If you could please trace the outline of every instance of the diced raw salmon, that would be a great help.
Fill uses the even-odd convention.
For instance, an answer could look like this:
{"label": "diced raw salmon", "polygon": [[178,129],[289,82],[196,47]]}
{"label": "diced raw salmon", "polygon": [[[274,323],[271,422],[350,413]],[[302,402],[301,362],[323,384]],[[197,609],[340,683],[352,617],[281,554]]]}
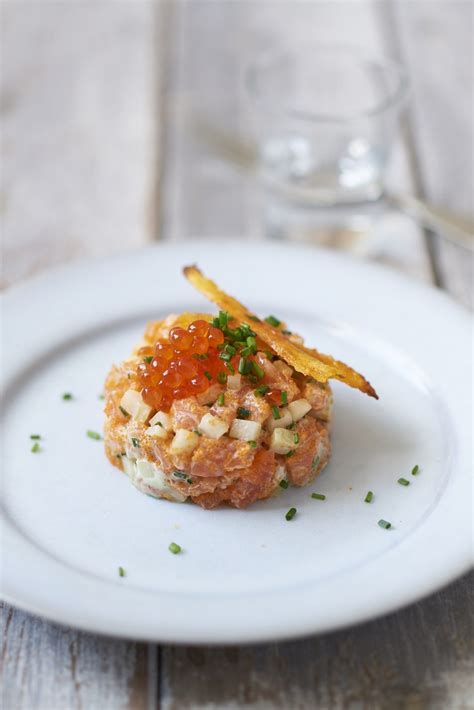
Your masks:
{"label": "diced raw salmon", "polygon": [[218,417],[230,426],[235,418],[236,416],[236,412],[240,402],[239,392],[234,390],[225,390],[224,403],[222,406],[217,401],[209,410],[211,414]]}
{"label": "diced raw salmon", "polygon": [[276,389],[287,392],[287,401],[290,402],[299,396],[300,392],[295,380],[291,378],[292,369],[282,362],[285,367],[278,366],[278,361],[272,362],[267,358],[265,354],[259,352],[256,357],[257,361],[265,372],[265,382],[269,385],[271,389]]}
{"label": "diced raw salmon", "polygon": [[236,482],[212,492],[199,495],[191,495],[192,501],[207,509],[215,508],[223,503],[227,503],[237,508],[245,508],[257,500],[267,498],[273,493],[278,484],[276,473],[277,464],[273,453],[261,448],[255,455],[252,465],[239,471],[239,477]]}
{"label": "diced raw salmon", "polygon": [[249,420],[250,419],[257,422],[262,423],[271,415],[271,408],[267,401],[262,397],[257,397],[252,390],[245,392],[241,400],[241,406],[249,410],[250,410]]}
{"label": "diced raw salmon", "polygon": [[172,419],[172,424],[174,431],[181,429],[191,430],[196,429],[203,416],[208,412],[207,408],[199,404],[194,396],[182,399],[176,400],[172,403],[170,412]]}
{"label": "diced raw salmon", "polygon": [[297,423],[295,430],[299,436],[299,443],[293,455],[286,459],[286,464],[288,473],[288,477],[291,483],[296,486],[301,486],[305,485],[315,478],[327,462],[330,454],[330,444],[327,429],[322,423],[310,417],[305,417]]}
{"label": "diced raw salmon", "polygon": [[328,386],[313,381],[309,381],[304,384],[302,391],[302,397],[308,400],[312,406],[316,416],[321,415],[323,419],[328,419],[329,410],[332,399],[331,391]]}
{"label": "diced raw salmon", "polygon": [[191,463],[190,470],[191,477],[216,477],[221,476],[227,471],[244,468],[250,466],[254,458],[256,450],[250,446],[245,442],[234,439],[223,438],[215,440],[203,437],[200,443],[194,452]]}

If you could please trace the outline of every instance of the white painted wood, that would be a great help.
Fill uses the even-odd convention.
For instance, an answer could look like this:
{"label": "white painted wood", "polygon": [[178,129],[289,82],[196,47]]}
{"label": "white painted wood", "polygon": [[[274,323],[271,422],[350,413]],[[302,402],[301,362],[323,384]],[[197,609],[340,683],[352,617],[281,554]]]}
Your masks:
{"label": "white painted wood", "polygon": [[155,157],[159,127],[155,121],[156,94],[159,84],[159,63],[156,58],[159,48],[155,46],[155,7],[153,3],[115,3],[101,0],[95,3],[19,2],[2,2],[2,92],[1,119],[3,148],[1,202],[4,265],[3,283],[11,283],[47,266],[87,255],[95,256],[140,245],[154,234],[153,204],[156,200]]}
{"label": "white painted wood", "polygon": [[0,691],[1,706],[3,710],[127,710],[145,710],[155,706],[157,669],[156,653],[146,645],[108,639],[57,626],[9,607],[3,607],[1,617],[1,630],[3,642]]}
{"label": "white painted wood", "polygon": [[[473,166],[474,144],[474,76],[473,47],[474,5],[470,0],[433,0],[429,2],[418,1],[394,3],[394,16],[398,24],[402,55],[409,69],[413,89],[412,122],[423,192],[432,202],[469,215],[474,215],[474,173]],[[474,275],[474,257],[466,251],[440,240],[437,244],[436,259],[443,284],[457,298],[466,305],[472,305],[472,291]]]}

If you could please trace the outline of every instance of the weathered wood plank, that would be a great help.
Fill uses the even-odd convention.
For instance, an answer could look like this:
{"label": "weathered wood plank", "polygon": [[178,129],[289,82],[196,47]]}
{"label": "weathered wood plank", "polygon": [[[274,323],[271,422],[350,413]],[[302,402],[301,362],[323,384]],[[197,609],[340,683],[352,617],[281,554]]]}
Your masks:
{"label": "weathered wood plank", "polygon": [[157,661],[155,649],[146,645],[108,639],[58,626],[5,605],[2,609],[0,626],[3,640],[1,663],[0,699],[3,710],[94,710],[98,709],[109,710],[147,710],[155,705],[157,694]]}
{"label": "weathered wood plank", "polygon": [[[158,186],[160,75],[161,4],[150,3],[99,3],[17,2],[2,3],[2,99],[0,107],[3,149],[0,209],[2,220],[2,279],[4,286],[52,265],[86,255],[100,255],[143,244],[156,234]],[[6,710],[66,710],[78,708],[155,708],[157,693],[157,652],[154,646],[115,641],[62,628],[6,606],[2,607],[2,707]]]}
{"label": "weathered wood plank", "polygon": [[[473,128],[474,116],[474,66],[472,60],[472,32],[474,24],[474,4],[469,0],[435,0],[431,2],[405,2],[392,4],[401,40],[401,51],[409,71],[413,87],[412,124],[423,192],[433,203],[467,214],[474,214],[474,175],[473,166],[474,144]],[[471,305],[474,273],[474,260],[471,253],[437,239],[435,256],[443,284],[454,296],[467,305]]]}
{"label": "weathered wood plank", "polygon": [[162,710],[187,710],[193,708],[232,710],[239,708],[279,708],[333,710],[348,708],[366,708],[376,710],[395,710],[399,708],[410,708],[418,710],[466,710],[473,707],[474,643],[472,611],[474,576],[469,575],[451,586],[443,592],[405,610],[357,628],[296,642],[253,647],[208,649],[204,648],[167,648],[164,668]]}
{"label": "weathered wood plank", "polygon": [[156,23],[160,6],[153,3],[116,3],[101,0],[95,3],[27,2],[2,2],[2,93],[1,112],[3,149],[1,207],[4,259],[3,280],[4,286],[45,267],[86,255],[102,255],[141,244],[156,233],[156,156],[159,127],[155,122],[159,68]]}

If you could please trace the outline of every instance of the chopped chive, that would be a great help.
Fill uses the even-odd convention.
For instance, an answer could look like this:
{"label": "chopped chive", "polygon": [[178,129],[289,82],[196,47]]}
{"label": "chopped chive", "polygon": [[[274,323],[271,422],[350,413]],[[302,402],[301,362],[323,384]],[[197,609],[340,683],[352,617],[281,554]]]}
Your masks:
{"label": "chopped chive", "polygon": [[281,394],[281,403],[282,405],[286,405],[288,402],[288,396],[286,391],[282,391]]}
{"label": "chopped chive", "polygon": [[246,443],[252,448],[256,448],[257,446],[257,442],[254,440],[250,440]]}
{"label": "chopped chive", "polygon": [[212,325],[217,328],[220,328],[220,322],[218,317],[216,317],[212,319],[211,322]]}
{"label": "chopped chive", "polygon": [[125,577],[125,571],[123,567],[121,566],[119,566],[118,569],[118,573],[120,577]]}
{"label": "chopped chive", "polygon": [[224,372],[219,372],[217,376],[217,381],[221,384],[225,384],[227,381],[227,374]]}
{"label": "chopped chive", "polygon": [[378,520],[378,524],[381,528],[386,529],[390,529],[391,527],[391,523],[383,519]]}
{"label": "chopped chive", "polygon": [[176,544],[177,543],[171,542],[168,548],[171,553],[173,554],[177,554],[181,552],[181,548],[180,545]]}
{"label": "chopped chive", "polygon": [[224,393],[221,393],[218,398],[217,401],[220,406],[223,406],[225,403],[225,397]]}
{"label": "chopped chive", "polygon": [[371,503],[373,499],[373,493],[372,491],[368,491],[364,500],[364,502],[369,503]]}
{"label": "chopped chive", "polygon": [[105,395],[102,393],[98,395],[98,397],[100,400],[104,400],[105,399]]}
{"label": "chopped chive", "polygon": [[87,432],[86,433],[89,438],[96,440],[101,440],[102,438],[100,434],[92,430],[87,430]]}
{"label": "chopped chive", "polygon": [[274,360],[276,356],[270,351],[269,350],[265,350],[264,352],[268,360],[272,361]]}
{"label": "chopped chive", "polygon": [[282,333],[285,335],[292,335],[292,331],[288,330],[282,330]]}
{"label": "chopped chive", "polygon": [[187,478],[187,474],[184,472],[179,470],[175,470],[174,472],[173,470],[173,476],[179,479],[185,479]]}
{"label": "chopped chive", "polygon": [[229,314],[225,311],[220,311],[219,314],[218,319],[220,328],[224,328],[227,327],[228,322],[229,318]]}
{"label": "chopped chive", "polygon": [[121,406],[119,406],[120,411],[121,411],[124,416],[128,417],[131,415]]}
{"label": "chopped chive", "polygon": [[248,374],[247,373],[248,369],[248,365],[247,360],[243,357],[241,357],[239,361],[238,370],[238,372],[242,375]]}
{"label": "chopped chive", "polygon": [[401,485],[404,486],[408,486],[410,485],[410,481],[402,477],[400,478],[399,478],[397,482]]}
{"label": "chopped chive", "polygon": [[299,434],[297,433],[295,433],[293,437],[294,443],[297,444],[299,443]]}
{"label": "chopped chive", "polygon": [[254,392],[255,396],[260,397],[264,396],[269,390],[269,387],[266,385],[260,385],[259,387],[254,390]]}
{"label": "chopped chive", "polygon": [[247,317],[251,320],[255,322],[260,322],[260,319],[254,315],[250,314],[247,314]]}
{"label": "chopped chive", "polygon": [[233,342],[233,346],[237,349],[235,350],[239,350],[245,347],[246,345],[247,344],[243,341],[236,340]]}
{"label": "chopped chive", "polygon": [[295,450],[289,450],[291,451],[287,452],[285,456],[288,458],[289,458],[295,454]]}
{"label": "chopped chive", "polygon": [[234,355],[236,354],[236,348],[233,346],[229,344],[226,344],[224,348],[224,352],[226,352],[233,356]]}
{"label": "chopped chive", "polygon": [[257,349],[257,345],[256,338],[253,336],[248,336],[246,339],[247,346],[252,349],[253,353],[256,353]]}
{"label": "chopped chive", "polygon": [[38,434],[31,434],[30,437],[30,439],[35,440],[40,440],[41,438],[42,437]]}
{"label": "chopped chive", "polygon": [[72,393],[67,392],[62,395],[62,399],[66,401],[74,399]]}
{"label": "chopped chive", "polygon": [[265,322],[275,327],[277,327],[279,326],[281,322],[279,319],[272,315],[269,315],[269,316],[265,318]]}
{"label": "chopped chive", "polygon": [[293,507],[289,509],[285,516],[285,519],[288,521],[292,520],[292,518],[296,515],[297,509]]}
{"label": "chopped chive", "polygon": [[244,407],[239,407],[237,410],[237,418],[242,419],[248,419],[251,413],[252,412],[248,409]]}
{"label": "chopped chive", "polygon": [[150,364],[152,362],[153,358],[153,356],[145,356],[143,359],[144,362],[148,364]]}
{"label": "chopped chive", "polygon": [[202,436],[201,432],[196,428],[192,430],[194,431],[193,432],[199,436]]}
{"label": "chopped chive", "polygon": [[227,368],[228,368],[232,375],[235,375],[235,369],[233,365],[229,362],[227,363],[226,364]]}
{"label": "chopped chive", "polygon": [[232,354],[224,350],[220,353],[219,358],[225,362],[229,363],[232,358]]}
{"label": "chopped chive", "polygon": [[241,349],[240,353],[242,357],[247,357],[253,354],[253,349],[249,347],[245,347]]}
{"label": "chopped chive", "polygon": [[281,418],[281,416],[278,407],[275,405],[274,404],[271,408],[273,416],[274,419],[277,420]]}
{"label": "chopped chive", "polygon": [[320,459],[319,455],[316,455],[313,460],[311,466],[311,467],[313,471],[316,470],[316,469],[319,464]]}
{"label": "chopped chive", "polygon": [[279,486],[283,489],[287,489],[289,486],[289,484],[287,480],[284,479],[280,481]]}
{"label": "chopped chive", "polygon": [[256,362],[255,361],[251,361],[251,365],[254,372],[257,377],[261,379],[264,377],[265,373],[264,369]]}
{"label": "chopped chive", "polygon": [[136,448],[138,448],[140,445],[139,439],[131,437],[132,445]]}
{"label": "chopped chive", "polygon": [[193,482],[194,481],[190,478],[188,478],[187,481],[188,484],[192,484]]}
{"label": "chopped chive", "polygon": [[37,453],[41,451],[41,448],[39,443],[37,442],[35,442],[31,448],[31,452],[33,453]]}
{"label": "chopped chive", "polygon": [[210,381],[212,378],[212,376],[210,372],[209,371],[205,371],[204,374],[205,377]]}
{"label": "chopped chive", "polygon": [[414,476],[418,474],[419,472],[419,466],[417,465],[415,465],[410,473]]}
{"label": "chopped chive", "polygon": [[319,500],[325,500],[326,498],[325,494],[313,493],[311,494],[311,498]]}
{"label": "chopped chive", "polygon": [[198,353],[194,353],[193,356],[196,359],[200,361],[204,361],[205,360],[209,357],[207,353],[200,354]]}
{"label": "chopped chive", "polygon": [[242,323],[239,327],[243,334],[244,338],[251,337],[255,337],[256,333],[252,330],[248,324]]}
{"label": "chopped chive", "polygon": [[252,374],[248,374],[250,375],[247,375],[247,379],[253,384],[257,384],[258,383],[258,379],[256,375]]}

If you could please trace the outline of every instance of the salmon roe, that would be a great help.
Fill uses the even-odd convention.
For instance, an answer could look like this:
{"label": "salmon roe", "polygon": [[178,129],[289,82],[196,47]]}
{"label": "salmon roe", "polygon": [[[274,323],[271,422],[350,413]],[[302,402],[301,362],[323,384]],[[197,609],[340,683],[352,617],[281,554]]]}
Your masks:
{"label": "salmon roe", "polygon": [[196,320],[186,329],[177,326],[171,329],[167,341],[158,341],[154,348],[148,347],[142,348],[139,353],[145,359],[137,366],[137,377],[142,389],[143,400],[154,409],[168,411],[174,400],[202,393],[212,384],[218,382],[225,383],[228,374],[238,367],[238,358],[227,364],[220,358],[220,346],[224,345],[224,335],[222,331],[203,320]]}

